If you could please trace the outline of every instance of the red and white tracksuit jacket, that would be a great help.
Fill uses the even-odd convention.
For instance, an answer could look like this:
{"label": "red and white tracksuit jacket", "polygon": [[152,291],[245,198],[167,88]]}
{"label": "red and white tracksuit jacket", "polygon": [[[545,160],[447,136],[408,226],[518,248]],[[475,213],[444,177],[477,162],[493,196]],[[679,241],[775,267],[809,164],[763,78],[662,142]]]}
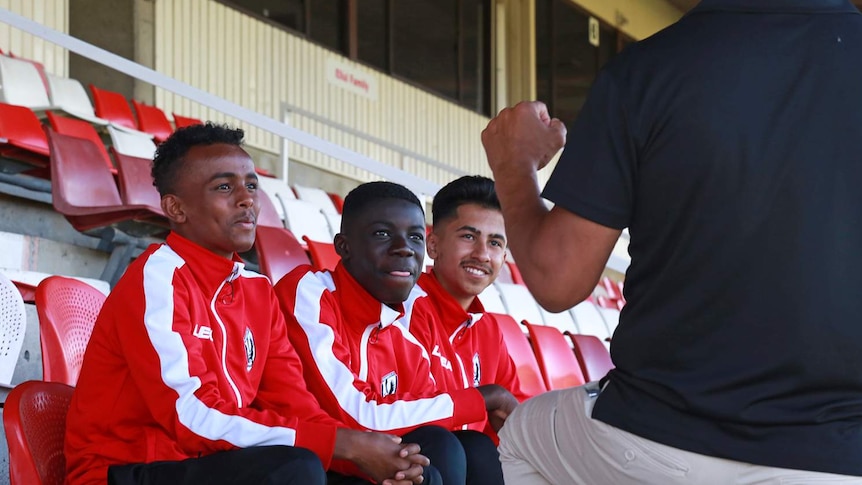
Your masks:
{"label": "red and white tracksuit jacket", "polygon": [[[509,390],[520,402],[532,397],[522,392],[515,366],[510,356],[495,317],[485,311],[478,297],[474,299],[467,311],[443,288],[432,271],[421,275],[417,285],[425,296],[417,298],[414,304],[414,315],[421,310],[431,312],[433,325],[427,325],[428,320],[412,319],[408,328],[431,354],[431,369],[439,388],[452,391],[488,384],[497,384]],[[482,423],[475,423],[467,428],[487,432],[491,428],[483,428]]]}
{"label": "red and white tracksuit jacket", "polygon": [[65,449],[69,484],[105,483],[109,465],[185,459],[224,450],[261,445],[293,445],[313,450],[327,466],[331,460],[338,423],[322,411],[303,383],[300,360],[287,339],[284,320],[267,277],[245,270],[238,257],[229,261],[172,232],[164,244],[151,246],[131,265],[107,299],[97,321],[88,346],[68,416]]}
{"label": "red and white tracksuit jacket", "polygon": [[451,429],[460,425],[485,420],[486,414],[483,399],[478,391],[469,388],[441,393],[430,375],[429,358],[424,348],[406,328],[405,320],[429,318],[413,311],[412,301],[421,294],[415,289],[400,310],[394,310],[375,299],[339,264],[335,270],[315,272],[310,266],[300,266],[281,279],[275,288],[287,321],[289,338],[301,357],[306,383],[325,411],[349,427],[402,434],[423,425],[432,424]]}

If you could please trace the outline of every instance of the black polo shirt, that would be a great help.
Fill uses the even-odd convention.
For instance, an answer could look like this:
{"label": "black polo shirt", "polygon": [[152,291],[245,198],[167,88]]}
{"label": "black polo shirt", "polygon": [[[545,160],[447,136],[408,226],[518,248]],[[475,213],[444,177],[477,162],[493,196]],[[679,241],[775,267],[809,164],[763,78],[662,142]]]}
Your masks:
{"label": "black polo shirt", "polygon": [[593,417],[646,438],[698,453],[769,466],[862,475],[862,16],[849,2],[834,0],[704,0],[679,22],[618,55],[598,76],[582,112],[568,134],[567,147],[543,194],[558,205],[604,226],[630,229],[631,264],[626,277],[626,305],[611,345],[616,368],[595,407]]}

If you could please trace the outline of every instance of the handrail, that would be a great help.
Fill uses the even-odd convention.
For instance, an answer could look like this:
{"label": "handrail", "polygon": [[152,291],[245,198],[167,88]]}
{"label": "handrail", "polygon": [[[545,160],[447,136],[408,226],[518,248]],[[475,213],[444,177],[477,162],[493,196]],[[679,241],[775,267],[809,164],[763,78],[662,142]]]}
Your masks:
{"label": "handrail", "polygon": [[420,193],[434,195],[441,186],[432,182],[315,136],[239,105],[167,76],[149,68],[68,35],[49,28],[23,16],[14,13],[6,9],[0,8],[0,21],[25,32],[62,47],[81,56],[158,87],[195,101],[200,104],[227,114],[235,118],[294,142],[364,170],[377,174],[386,179],[400,183]]}

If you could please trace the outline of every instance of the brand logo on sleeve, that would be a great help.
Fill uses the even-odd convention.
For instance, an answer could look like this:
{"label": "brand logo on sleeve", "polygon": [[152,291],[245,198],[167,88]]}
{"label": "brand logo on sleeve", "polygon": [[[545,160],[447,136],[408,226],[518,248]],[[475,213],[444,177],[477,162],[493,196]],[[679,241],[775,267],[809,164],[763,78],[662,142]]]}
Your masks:
{"label": "brand logo on sleeve", "polygon": [[475,353],[472,360],[473,370],[473,386],[478,387],[481,382],[481,364],[479,354]]}
{"label": "brand logo on sleeve", "polygon": [[246,368],[247,371],[250,371],[253,365],[256,355],[254,339],[251,330],[247,327],[245,331],[244,338],[244,345],[247,363]]}
{"label": "brand logo on sleeve", "polygon": [[193,336],[201,339],[208,340],[212,340],[212,329],[208,326],[204,326],[196,324],[193,331]]}
{"label": "brand logo on sleeve", "polygon": [[381,383],[381,393],[383,397],[390,395],[395,394],[397,390],[398,379],[397,374],[394,370],[383,377]]}

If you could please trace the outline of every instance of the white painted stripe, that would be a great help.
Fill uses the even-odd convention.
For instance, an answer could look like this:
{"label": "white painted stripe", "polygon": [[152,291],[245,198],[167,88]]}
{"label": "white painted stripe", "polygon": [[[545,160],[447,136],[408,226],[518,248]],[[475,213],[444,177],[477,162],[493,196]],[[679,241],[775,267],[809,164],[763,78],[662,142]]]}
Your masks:
{"label": "white painted stripe", "polygon": [[179,334],[173,330],[174,303],[173,296],[173,274],[184,266],[184,260],[169,247],[165,245],[152,254],[145,264],[143,272],[143,285],[145,301],[144,323],[151,344],[159,356],[160,373],[164,384],[176,392],[178,396],[175,407],[178,421],[193,433],[210,440],[224,440],[238,447],[273,445],[295,445],[296,431],[292,428],[267,426],[240,416],[230,415],[209,407],[198,399],[194,393],[201,387],[200,377],[192,376],[189,370],[189,354]]}
{"label": "white painted stripe", "polygon": [[316,274],[311,272],[302,277],[297,287],[294,314],[309,342],[314,364],[329,389],[333,394],[344,412],[362,426],[371,430],[386,431],[415,426],[451,417],[454,413],[454,403],[449,395],[444,394],[431,398],[427,398],[410,401],[398,401],[390,404],[379,403],[375,400],[366,401],[366,395],[354,386],[354,373],[333,354],[333,347],[335,338],[333,330],[329,325],[321,322],[321,298],[326,290],[327,274]]}

